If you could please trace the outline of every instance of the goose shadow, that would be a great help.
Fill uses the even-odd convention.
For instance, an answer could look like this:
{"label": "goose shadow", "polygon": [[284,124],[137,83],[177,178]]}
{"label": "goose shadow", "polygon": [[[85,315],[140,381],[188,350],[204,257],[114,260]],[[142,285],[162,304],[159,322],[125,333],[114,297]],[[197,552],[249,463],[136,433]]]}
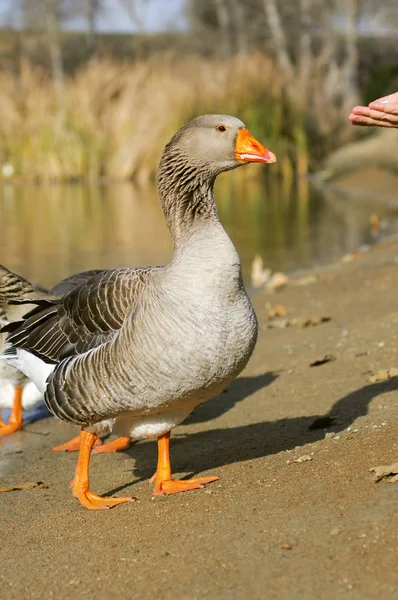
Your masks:
{"label": "goose shadow", "polygon": [[[234,427],[197,432],[172,439],[172,463],[174,472],[189,472],[189,476],[228,465],[274,454],[323,439],[325,435],[324,423],[331,423],[327,430],[337,433],[347,428],[359,417],[367,414],[370,402],[379,395],[398,389],[398,377],[387,381],[367,385],[339,399],[327,413],[262,422]],[[134,457],[136,464],[134,471],[139,481],[148,479],[153,473],[156,462],[156,442],[146,442],[137,444],[127,452]],[[111,492],[120,491],[124,486]]]}
{"label": "goose shadow", "polygon": [[252,377],[242,377],[234,380],[226,390],[212,400],[201,405],[188,417],[184,424],[191,424],[209,421],[218,417],[227,412],[240,402],[257,391],[268,386],[280,376],[275,372],[266,372],[260,375]]}

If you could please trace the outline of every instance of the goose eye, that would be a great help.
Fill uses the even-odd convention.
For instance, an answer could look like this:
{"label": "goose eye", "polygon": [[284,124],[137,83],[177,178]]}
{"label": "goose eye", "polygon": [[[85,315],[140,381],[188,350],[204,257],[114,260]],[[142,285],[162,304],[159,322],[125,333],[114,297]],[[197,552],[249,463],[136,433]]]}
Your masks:
{"label": "goose eye", "polygon": [[226,126],[222,125],[220,125],[216,127],[216,130],[220,132],[225,132],[226,130]]}

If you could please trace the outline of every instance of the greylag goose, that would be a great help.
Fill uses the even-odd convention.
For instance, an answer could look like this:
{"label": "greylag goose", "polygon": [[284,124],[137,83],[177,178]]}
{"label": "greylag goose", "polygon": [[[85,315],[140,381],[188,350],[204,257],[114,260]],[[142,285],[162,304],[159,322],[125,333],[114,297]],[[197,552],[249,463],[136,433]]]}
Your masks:
{"label": "greylag goose", "polygon": [[[74,275],[63,280],[49,292],[32,284],[21,276],[0,265],[0,326],[4,326],[9,323],[18,320],[34,306],[31,302],[46,299],[53,299],[58,298],[75,287],[99,272],[94,270]],[[43,394],[37,388],[20,370],[1,360],[0,365],[0,436],[9,435],[22,428],[23,412],[33,407],[43,399]],[[130,440],[122,438],[104,445],[99,439],[94,451],[98,452],[100,444],[102,453],[125,448]],[[75,450],[79,449],[78,438],[56,447],[52,450]],[[10,419],[7,424],[2,421],[1,414],[1,409],[11,409]],[[0,352],[6,347],[6,333],[0,333]]]}
{"label": "greylag goose", "polygon": [[[43,395],[37,388],[20,370],[1,360],[0,365],[0,436],[9,435],[22,428],[23,411],[32,407],[42,399]],[[3,326],[13,321],[19,321],[25,313],[34,308],[34,304],[27,304],[17,305],[8,303],[17,300],[27,302],[47,297],[45,293],[35,288],[26,280],[0,265],[0,324]],[[11,415],[7,424],[2,421],[1,410],[6,408],[11,408]],[[0,351],[6,347],[6,333],[0,333]]]}
{"label": "greylag goose", "polygon": [[34,380],[44,393],[47,406],[54,415],[80,427],[80,449],[73,485],[73,495],[88,509],[105,509],[131,500],[131,498],[105,498],[92,493],[89,483],[89,463],[91,450],[98,435],[111,430],[134,439],[158,437],[158,456],[157,469],[151,481],[155,483],[153,495],[163,495],[200,488],[219,478],[214,476],[179,481],[172,478],[169,451],[170,431],[190,415],[196,407],[224,390],[246,365],[253,351],[257,337],[257,319],[243,284],[239,256],[219,220],[213,196],[214,181],[220,173],[250,163],[275,163],[277,158],[254,138],[239,119],[223,115],[204,115],[196,118],[178,131],[166,146],[159,166],[158,189],[162,207],[174,244],[174,253],[170,264],[164,267],[120,268],[99,273],[57,301],[40,302],[21,322],[7,327],[14,354],[8,351],[8,358]]}

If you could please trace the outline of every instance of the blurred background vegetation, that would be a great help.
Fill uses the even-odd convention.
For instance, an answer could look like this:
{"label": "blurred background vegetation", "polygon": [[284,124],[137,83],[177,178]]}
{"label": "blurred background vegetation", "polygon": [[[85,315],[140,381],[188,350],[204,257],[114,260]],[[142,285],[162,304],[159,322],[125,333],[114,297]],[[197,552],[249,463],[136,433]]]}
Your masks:
{"label": "blurred background vegetation", "polygon": [[[398,207],[396,169],[396,131],[374,132],[352,127],[346,119],[353,105],[398,90],[398,0],[164,0],[0,0],[0,262],[33,280],[50,286],[72,272],[93,268],[167,263],[173,250],[156,193],[156,168],[165,144],[179,127],[196,115],[211,112],[229,113],[241,118],[255,135],[277,155],[278,163],[270,168],[258,165],[221,176],[216,184],[216,200],[221,219],[239,252],[246,282],[253,282],[253,264],[288,271],[334,260],[359,248],[365,249],[383,234],[398,231]],[[344,191],[331,189],[330,178],[336,187],[345,176]],[[383,165],[384,171],[375,173],[375,165]]]}
{"label": "blurred background vegetation", "polygon": [[[178,127],[195,115],[207,112],[223,112],[237,115],[278,155],[279,163],[273,171],[285,181],[320,169],[326,156],[356,134],[346,120],[352,106],[398,88],[398,12],[396,0],[204,0],[176,0],[169,2],[154,0],[1,0],[0,63],[0,162],[4,176],[13,175],[32,180],[131,179],[141,183],[153,179],[163,145]],[[118,13],[118,31],[103,33],[113,13]]]}

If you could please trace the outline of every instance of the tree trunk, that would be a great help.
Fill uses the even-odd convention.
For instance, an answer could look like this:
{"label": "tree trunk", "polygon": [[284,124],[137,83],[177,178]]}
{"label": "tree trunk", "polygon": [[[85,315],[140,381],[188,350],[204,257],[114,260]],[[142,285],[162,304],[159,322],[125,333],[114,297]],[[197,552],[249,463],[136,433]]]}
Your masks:
{"label": "tree trunk", "polygon": [[300,0],[300,28],[299,51],[299,75],[302,101],[305,105],[308,103],[310,92],[313,57],[311,45],[311,34],[310,30],[311,22],[311,16],[312,0]]}
{"label": "tree trunk", "polygon": [[271,36],[275,46],[278,63],[289,79],[293,79],[294,75],[294,67],[290,58],[288,50],[287,43],[276,2],[275,0],[263,0],[264,9],[267,18]]}
{"label": "tree trunk", "polygon": [[96,55],[97,47],[96,22],[96,17],[99,5],[97,0],[85,0],[85,10],[87,18],[88,25],[87,38],[87,48],[88,56],[92,57]]}
{"label": "tree trunk", "polygon": [[343,105],[348,108],[354,105],[358,102],[358,66],[357,27],[357,23],[359,12],[359,0],[345,0],[346,10],[345,47],[346,45],[346,58],[344,68],[346,84],[346,93]]}
{"label": "tree trunk", "polygon": [[52,74],[55,85],[59,93],[61,94],[63,90],[64,79],[61,48],[60,41],[58,17],[58,0],[46,0],[46,20],[47,38],[51,60]]}

